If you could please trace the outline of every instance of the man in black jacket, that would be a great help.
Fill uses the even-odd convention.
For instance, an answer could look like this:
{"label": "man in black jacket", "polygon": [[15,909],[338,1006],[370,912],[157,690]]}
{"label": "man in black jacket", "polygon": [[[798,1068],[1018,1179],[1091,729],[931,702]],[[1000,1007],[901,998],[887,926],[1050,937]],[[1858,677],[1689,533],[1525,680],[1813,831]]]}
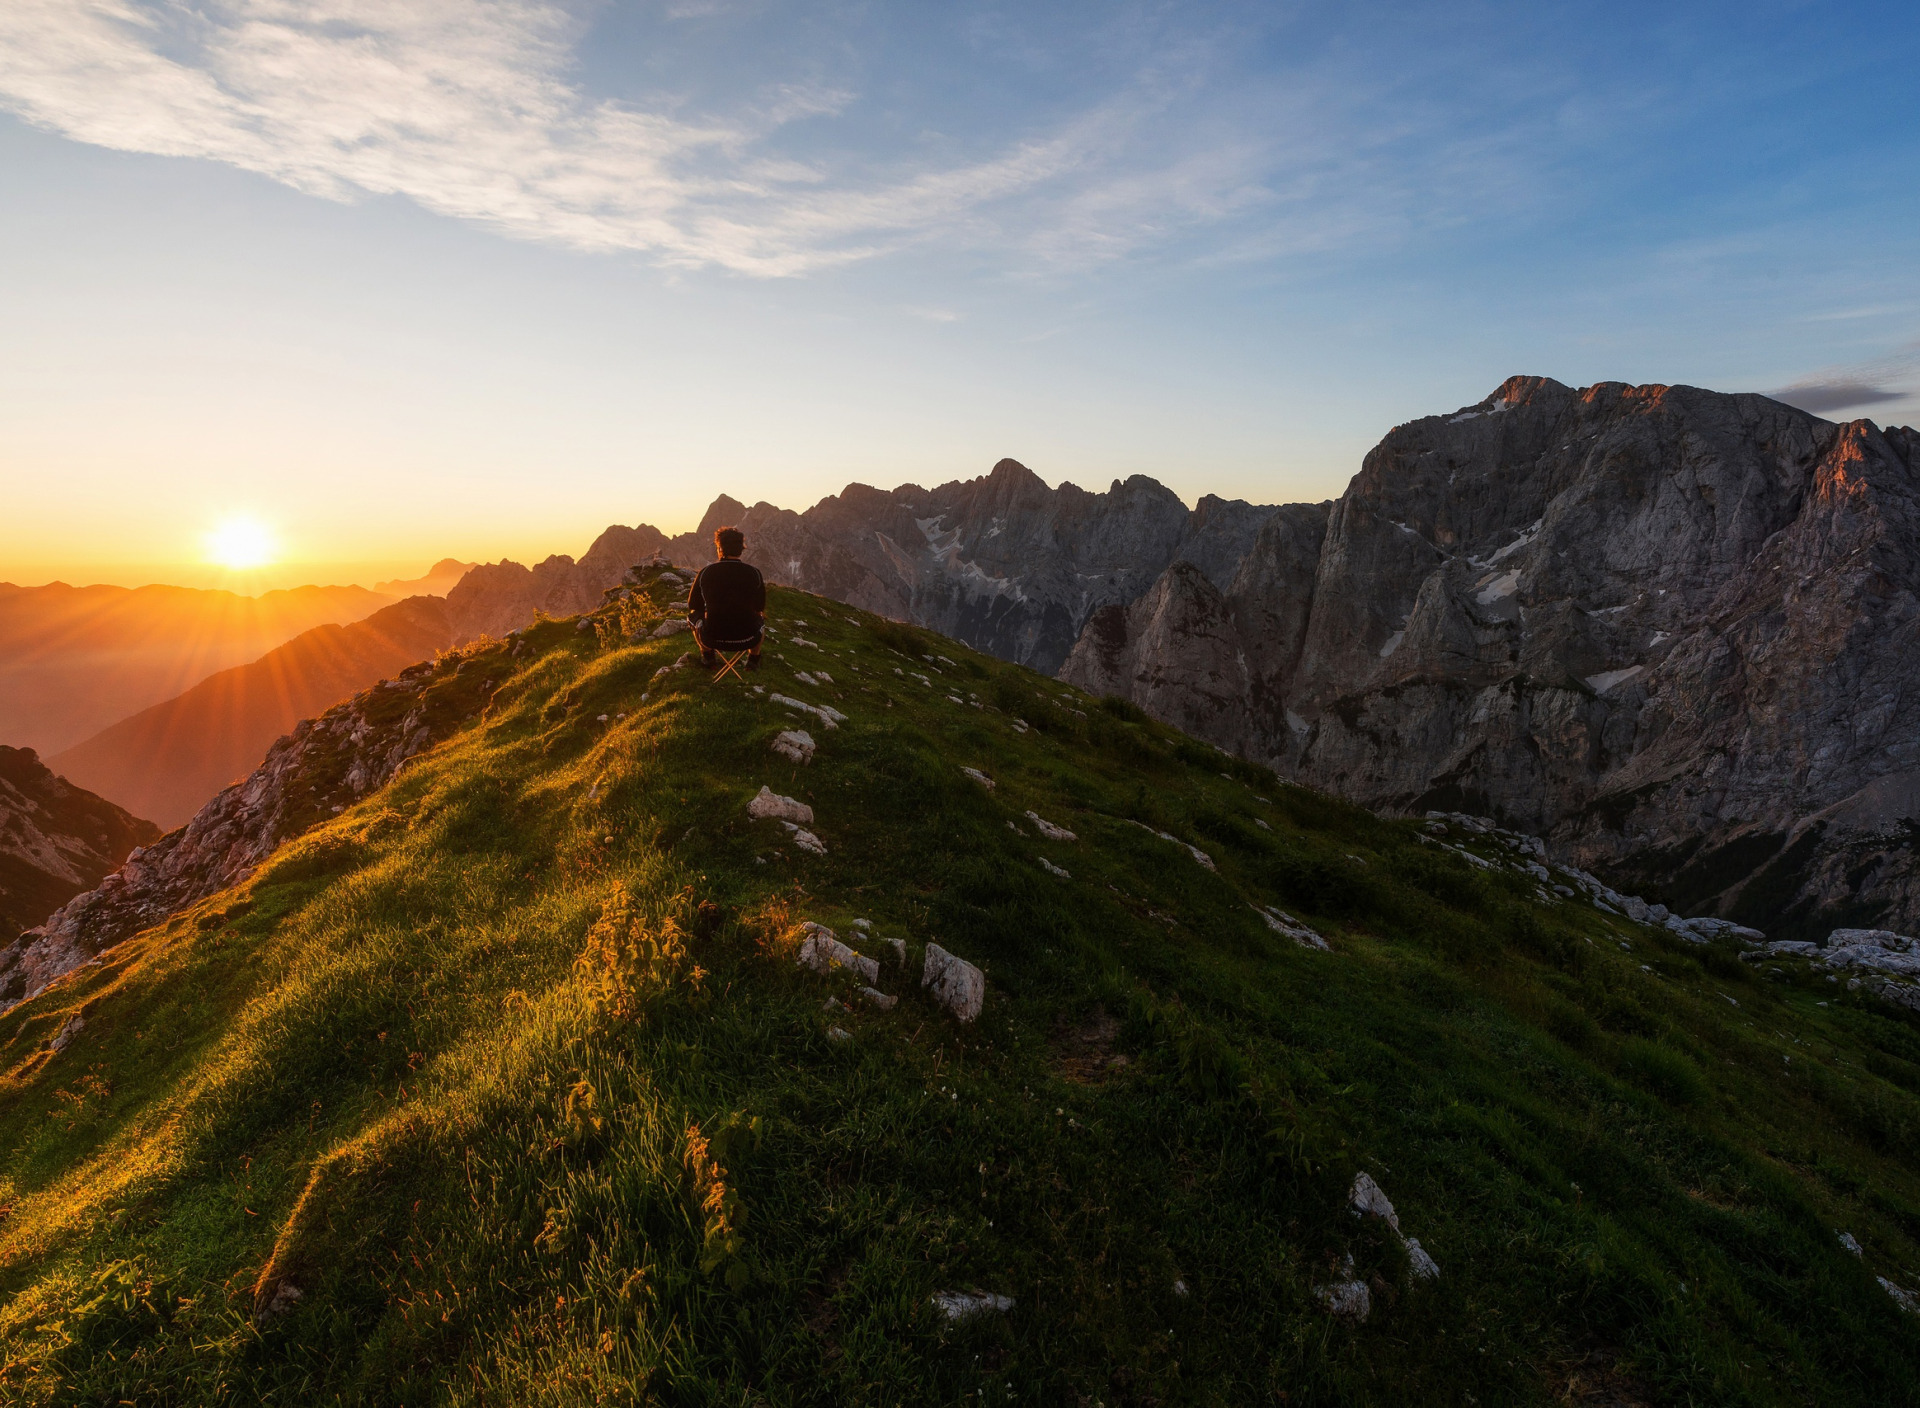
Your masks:
{"label": "man in black jacket", "polygon": [[702,664],[710,668],[720,663],[716,645],[736,649],[751,642],[747,669],[759,669],[766,600],[765,582],[759,570],[740,559],[745,539],[738,528],[727,526],[714,531],[717,560],[698,572],[688,599],[688,616],[702,649]]}

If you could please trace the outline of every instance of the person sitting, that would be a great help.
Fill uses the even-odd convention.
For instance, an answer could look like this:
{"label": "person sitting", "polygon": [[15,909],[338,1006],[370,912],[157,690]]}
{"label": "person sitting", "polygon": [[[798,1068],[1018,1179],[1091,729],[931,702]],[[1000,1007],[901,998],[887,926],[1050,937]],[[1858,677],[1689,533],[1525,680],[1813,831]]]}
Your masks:
{"label": "person sitting", "polygon": [[693,583],[688,600],[688,617],[701,648],[701,663],[711,669],[719,664],[718,649],[750,649],[747,669],[759,669],[767,592],[760,570],[741,560],[745,537],[737,527],[724,526],[714,532],[717,560],[702,569]]}

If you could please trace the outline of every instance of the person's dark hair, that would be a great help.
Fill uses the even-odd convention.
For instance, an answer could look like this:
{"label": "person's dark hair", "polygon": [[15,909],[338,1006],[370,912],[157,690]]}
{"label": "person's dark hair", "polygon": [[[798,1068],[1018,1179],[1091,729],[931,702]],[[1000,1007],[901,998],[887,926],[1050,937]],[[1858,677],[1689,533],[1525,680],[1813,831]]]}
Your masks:
{"label": "person's dark hair", "polygon": [[737,557],[742,553],[744,546],[744,536],[738,528],[730,526],[723,526],[714,531],[714,542],[717,550],[722,556]]}

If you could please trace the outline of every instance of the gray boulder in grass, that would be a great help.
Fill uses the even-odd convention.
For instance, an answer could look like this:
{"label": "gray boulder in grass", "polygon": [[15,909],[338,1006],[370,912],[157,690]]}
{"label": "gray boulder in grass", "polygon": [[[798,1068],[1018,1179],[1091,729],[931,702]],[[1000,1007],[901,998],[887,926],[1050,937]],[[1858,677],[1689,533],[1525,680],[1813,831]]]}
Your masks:
{"label": "gray boulder in grass", "polygon": [[926,948],[922,984],[934,999],[963,1022],[970,1022],[978,1016],[984,1001],[985,979],[981,969],[949,953],[937,944],[929,943]]}
{"label": "gray boulder in grass", "polygon": [[833,931],[825,926],[810,921],[803,925],[804,939],[798,955],[798,963],[822,974],[830,974],[837,968],[848,969],[870,984],[878,981],[879,969],[877,960],[861,955],[837,939]]}

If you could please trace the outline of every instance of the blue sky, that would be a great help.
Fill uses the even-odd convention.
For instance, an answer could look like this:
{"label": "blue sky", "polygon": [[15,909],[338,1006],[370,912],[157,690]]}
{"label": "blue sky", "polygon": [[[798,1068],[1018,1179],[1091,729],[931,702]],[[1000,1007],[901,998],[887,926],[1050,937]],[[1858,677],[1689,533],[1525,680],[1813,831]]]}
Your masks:
{"label": "blue sky", "polygon": [[607,521],[686,527],[717,491],[801,508],[849,481],[930,483],[983,472],[1003,454],[1089,487],[1147,472],[1192,500],[1206,491],[1276,502],[1336,494],[1393,423],[1479,400],[1511,372],[1791,392],[1826,415],[1920,420],[1920,110],[1910,81],[1920,16],[1913,5],[787,5],[719,0],[575,5],[442,0],[7,0],[0,21],[0,454],[11,510],[0,523],[0,579],[187,577],[204,531],[228,512],[254,512],[279,533],[293,577],[393,574],[444,556],[576,554]]}

